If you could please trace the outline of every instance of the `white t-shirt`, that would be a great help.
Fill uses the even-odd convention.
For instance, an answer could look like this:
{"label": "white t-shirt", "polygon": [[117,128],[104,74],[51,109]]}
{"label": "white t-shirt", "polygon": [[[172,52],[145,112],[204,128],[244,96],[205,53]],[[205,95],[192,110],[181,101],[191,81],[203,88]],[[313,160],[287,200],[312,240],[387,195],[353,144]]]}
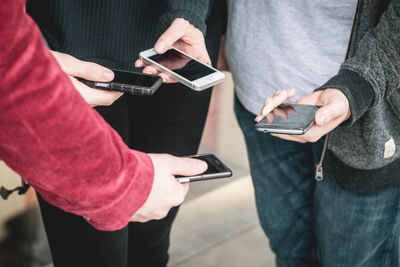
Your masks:
{"label": "white t-shirt", "polygon": [[259,113],[267,96],[271,96],[276,90],[295,88],[296,92],[295,100],[311,92],[337,73],[341,63],[344,61],[346,53],[356,6],[357,0],[295,0],[228,0],[228,22],[225,52],[228,63],[234,79],[236,94],[243,105],[250,111],[255,114]]}

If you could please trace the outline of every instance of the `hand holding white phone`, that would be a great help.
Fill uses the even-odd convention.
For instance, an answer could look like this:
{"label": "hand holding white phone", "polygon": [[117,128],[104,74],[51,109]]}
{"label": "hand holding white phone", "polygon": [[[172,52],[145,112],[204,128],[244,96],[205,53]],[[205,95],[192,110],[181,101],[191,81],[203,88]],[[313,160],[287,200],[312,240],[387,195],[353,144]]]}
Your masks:
{"label": "hand holding white phone", "polygon": [[142,62],[153,67],[159,71],[165,73],[170,77],[178,81],[192,89],[200,91],[206,89],[223,81],[225,77],[224,73],[210,66],[199,61],[174,47],[172,47],[162,54],[157,54],[154,49],[149,49],[141,52],[139,55]]}

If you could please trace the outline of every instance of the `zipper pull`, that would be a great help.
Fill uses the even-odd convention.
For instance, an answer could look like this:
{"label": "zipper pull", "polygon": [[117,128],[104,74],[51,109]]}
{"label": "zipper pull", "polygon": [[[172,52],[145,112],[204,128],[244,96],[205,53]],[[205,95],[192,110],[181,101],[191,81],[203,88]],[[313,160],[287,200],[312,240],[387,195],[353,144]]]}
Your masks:
{"label": "zipper pull", "polygon": [[315,180],[320,181],[324,180],[323,179],[323,168],[321,163],[317,164],[316,167]]}

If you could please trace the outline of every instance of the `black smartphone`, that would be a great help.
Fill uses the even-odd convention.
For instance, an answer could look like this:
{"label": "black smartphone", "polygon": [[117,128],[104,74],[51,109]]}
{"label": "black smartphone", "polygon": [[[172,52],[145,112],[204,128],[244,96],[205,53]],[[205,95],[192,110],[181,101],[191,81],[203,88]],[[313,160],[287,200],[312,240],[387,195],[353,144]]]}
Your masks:
{"label": "black smartphone", "polygon": [[314,123],[315,114],[319,107],[312,105],[290,104],[282,104],[276,108],[271,112],[262,120],[255,125],[255,130],[266,133],[276,133],[283,134],[300,135],[305,134]]}
{"label": "black smartphone", "polygon": [[81,82],[85,83],[89,87],[98,89],[114,91],[119,91],[124,93],[128,93],[134,95],[145,95],[149,96],[154,94],[161,85],[162,83],[162,78],[159,76],[134,72],[118,70],[113,70],[115,76],[112,82],[101,82],[89,81],[84,79],[78,78]]}
{"label": "black smartphone", "polygon": [[203,155],[198,155],[190,156],[190,157],[205,161],[208,165],[208,169],[203,173],[198,175],[192,176],[176,176],[177,181],[182,183],[187,182],[199,181],[206,180],[221,178],[231,177],[232,175],[232,171],[220,160],[214,155],[212,154],[201,154]]}

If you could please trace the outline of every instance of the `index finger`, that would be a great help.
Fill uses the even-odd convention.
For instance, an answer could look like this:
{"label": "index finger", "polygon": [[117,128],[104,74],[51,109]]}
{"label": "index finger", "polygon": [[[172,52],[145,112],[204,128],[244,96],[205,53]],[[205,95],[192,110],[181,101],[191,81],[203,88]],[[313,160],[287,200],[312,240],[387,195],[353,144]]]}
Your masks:
{"label": "index finger", "polygon": [[51,51],[53,56],[54,56],[64,72],[68,75],[81,78],[92,81],[101,81],[106,82],[114,80],[114,75],[113,71],[96,63],[84,61],[78,59],[70,55],[54,51]]}
{"label": "index finger", "polygon": [[282,104],[288,99],[294,96],[296,92],[292,89],[289,90],[280,90],[275,93],[273,97],[267,97],[264,105],[260,113],[255,119],[255,121],[259,122],[260,121],[275,108],[280,105]]}
{"label": "index finger", "polygon": [[159,38],[156,43],[154,47],[155,51],[160,54],[164,53],[178,40],[184,35],[185,35],[187,28],[188,25],[190,25],[189,22],[183,19],[175,19],[170,26]]}

